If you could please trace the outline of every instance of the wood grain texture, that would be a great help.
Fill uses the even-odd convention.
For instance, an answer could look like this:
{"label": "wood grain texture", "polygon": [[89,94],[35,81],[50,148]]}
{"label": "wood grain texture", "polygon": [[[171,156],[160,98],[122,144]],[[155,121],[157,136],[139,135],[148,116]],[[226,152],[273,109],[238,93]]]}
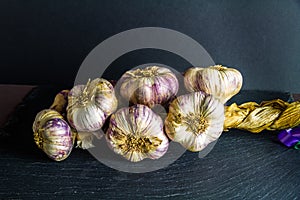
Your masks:
{"label": "wood grain texture", "polygon": [[[1,144],[0,151],[0,167],[1,173],[0,198],[7,199],[76,199],[189,199],[298,199],[300,188],[299,151],[286,148],[277,141],[277,132],[266,131],[259,134],[255,134],[238,130],[232,130],[223,133],[212,151],[206,157],[199,159],[197,153],[185,152],[177,161],[165,168],[157,171],[140,174],[134,174],[117,171],[106,166],[99,162],[86,151],[79,149],[74,149],[69,158],[61,162],[55,162],[49,159],[33,144],[31,131],[32,119],[37,111],[52,103],[48,96],[52,96],[60,89],[40,87],[33,90],[16,112],[9,126],[2,130]],[[287,100],[290,96],[284,93],[243,91],[234,99],[239,102],[253,98],[257,100],[279,98]]]}

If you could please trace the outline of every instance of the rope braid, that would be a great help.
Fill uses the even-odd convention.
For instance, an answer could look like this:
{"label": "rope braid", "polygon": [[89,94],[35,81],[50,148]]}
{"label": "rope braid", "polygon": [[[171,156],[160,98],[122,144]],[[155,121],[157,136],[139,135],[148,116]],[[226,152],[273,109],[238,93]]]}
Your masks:
{"label": "rope braid", "polygon": [[260,104],[253,102],[249,102],[238,105],[234,103],[229,106],[225,106],[225,115],[224,130],[227,130],[233,128],[245,130],[255,133],[258,133],[264,130],[279,130],[291,128],[298,126],[300,123],[300,103],[299,101],[288,103],[280,99],[275,99],[277,100],[265,101]]}

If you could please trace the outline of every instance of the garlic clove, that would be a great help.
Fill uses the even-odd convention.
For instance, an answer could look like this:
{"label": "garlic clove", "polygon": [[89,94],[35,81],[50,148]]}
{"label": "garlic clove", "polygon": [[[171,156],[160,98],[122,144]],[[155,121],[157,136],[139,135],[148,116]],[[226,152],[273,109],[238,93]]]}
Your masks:
{"label": "garlic clove", "polygon": [[165,121],[165,128],[166,132],[170,139],[181,144],[182,146],[191,151],[200,151],[206,147],[210,143],[214,141],[219,138],[223,130],[224,118],[224,106],[221,102],[216,99],[211,95],[206,94],[202,92],[196,92],[180,96],[170,103],[169,112]]}
{"label": "garlic clove", "polygon": [[167,137],[163,131],[163,122],[161,118],[156,114],[148,107],[144,105],[137,104],[131,107],[126,107],[119,110],[111,116],[110,120],[109,127],[106,133],[106,137],[108,146],[116,153],[121,155],[126,159],[132,162],[137,162],[147,158],[153,159],[157,159],[163,156],[166,152],[168,148],[169,142]]}
{"label": "garlic clove", "polygon": [[179,84],[176,75],[172,71],[167,68],[158,66],[150,66],[143,69],[137,68],[139,69],[133,69],[128,71],[123,75],[119,81],[120,85],[120,93],[122,97],[134,104],[141,104],[146,105],[151,108],[157,104],[165,104],[173,97],[177,94],[179,88]]}
{"label": "garlic clove", "polygon": [[217,98],[224,104],[232,97],[238,93],[241,89],[243,81],[242,74],[236,69],[232,68],[228,68],[224,66],[220,65],[211,66],[206,68],[196,67],[190,68],[185,72],[184,77],[184,84],[187,90],[191,92],[203,91],[208,94],[212,94],[213,96]]}
{"label": "garlic clove", "polygon": [[54,110],[50,109],[46,109],[41,111],[37,114],[32,128],[34,133],[34,138],[35,142],[39,148],[43,150],[50,158],[56,161],[61,161],[67,158],[71,152],[73,147],[75,134],[72,133],[71,129],[68,124],[58,112]]}

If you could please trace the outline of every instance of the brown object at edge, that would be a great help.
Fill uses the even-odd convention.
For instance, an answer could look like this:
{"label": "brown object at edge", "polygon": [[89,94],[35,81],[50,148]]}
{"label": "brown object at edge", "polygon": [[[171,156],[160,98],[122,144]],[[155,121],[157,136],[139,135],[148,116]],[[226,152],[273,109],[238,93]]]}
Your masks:
{"label": "brown object at edge", "polygon": [[0,109],[0,127],[4,126],[7,120],[10,115],[14,110],[16,107],[22,100],[26,94],[32,90],[35,86],[27,85],[0,85],[1,100]]}

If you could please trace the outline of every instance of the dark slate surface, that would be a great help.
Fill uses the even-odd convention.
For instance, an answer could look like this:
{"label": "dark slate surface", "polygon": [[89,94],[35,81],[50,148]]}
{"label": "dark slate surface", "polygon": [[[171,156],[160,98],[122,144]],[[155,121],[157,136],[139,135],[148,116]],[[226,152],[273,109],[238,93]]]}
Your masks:
{"label": "dark slate surface", "polygon": [[[106,166],[99,162],[86,151],[78,149],[74,149],[69,158],[62,162],[55,162],[49,159],[33,144],[31,126],[36,112],[50,105],[53,97],[61,88],[44,86],[35,88],[24,100],[20,105],[7,125],[2,131],[1,135],[0,160],[0,199],[47,199],[51,198],[68,199],[134,199],[158,199],[279,199],[298,199],[300,188],[299,151],[286,148],[277,141],[276,137],[278,132],[272,132],[266,131],[259,134],[253,134],[245,131],[233,130],[223,133],[213,150],[205,158],[199,159],[197,153],[185,152],[182,157],[166,168],[152,172],[140,174],[134,174],[117,171]],[[240,103],[253,99],[257,101],[280,98],[286,100],[290,98],[289,93],[255,91],[243,91],[232,100]]]}

